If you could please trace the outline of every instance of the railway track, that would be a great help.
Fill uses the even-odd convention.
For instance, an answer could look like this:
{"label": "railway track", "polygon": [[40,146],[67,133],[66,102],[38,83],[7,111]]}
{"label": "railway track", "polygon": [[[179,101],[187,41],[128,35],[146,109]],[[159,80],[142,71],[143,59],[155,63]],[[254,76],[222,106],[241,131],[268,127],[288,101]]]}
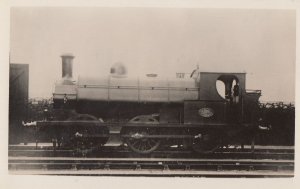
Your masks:
{"label": "railway track", "polygon": [[75,150],[64,148],[59,149],[55,149],[51,146],[9,146],[9,156],[14,157],[20,156],[33,157],[96,157],[105,158],[103,157],[138,158],[202,158],[225,159],[225,158],[232,159],[263,159],[294,160],[294,147],[268,147],[270,148],[263,147],[259,147],[254,150],[248,147],[241,149],[229,148],[225,149],[221,149],[213,153],[207,154],[203,154],[193,153],[192,151],[175,148],[167,148],[163,150],[159,150],[152,153],[143,155],[134,153],[129,150],[125,147],[113,146],[107,146],[99,150],[95,151],[81,150],[75,149]]}
{"label": "railway track", "polygon": [[54,157],[9,157],[9,172],[12,174],[21,174],[72,175],[98,175],[105,176],[109,175],[118,176],[182,176],[205,177],[277,177],[292,177],[294,168],[294,160],[264,160],[242,159],[196,159],[152,158],[78,158]]}
{"label": "railway track", "polygon": [[230,148],[220,150],[212,154],[196,154],[189,151],[180,151],[176,148],[172,148],[162,151],[157,151],[150,155],[140,155],[130,152],[125,147],[107,146],[100,151],[88,154],[77,153],[69,149],[60,149],[55,150],[50,146],[9,146],[9,155],[8,166],[10,174],[25,174],[66,175],[87,175],[110,176],[159,176],[202,177],[294,177],[294,151],[293,147],[257,147],[254,151],[247,147],[244,149],[236,149]]}

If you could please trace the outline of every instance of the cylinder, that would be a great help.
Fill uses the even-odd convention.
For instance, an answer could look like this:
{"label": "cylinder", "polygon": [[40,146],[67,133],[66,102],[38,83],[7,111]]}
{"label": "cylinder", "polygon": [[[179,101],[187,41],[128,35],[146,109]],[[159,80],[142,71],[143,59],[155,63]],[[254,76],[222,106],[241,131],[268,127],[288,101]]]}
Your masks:
{"label": "cylinder", "polygon": [[72,72],[73,62],[74,56],[71,54],[63,54],[62,56],[61,54],[62,62],[62,78],[67,78],[65,79],[72,78]]}

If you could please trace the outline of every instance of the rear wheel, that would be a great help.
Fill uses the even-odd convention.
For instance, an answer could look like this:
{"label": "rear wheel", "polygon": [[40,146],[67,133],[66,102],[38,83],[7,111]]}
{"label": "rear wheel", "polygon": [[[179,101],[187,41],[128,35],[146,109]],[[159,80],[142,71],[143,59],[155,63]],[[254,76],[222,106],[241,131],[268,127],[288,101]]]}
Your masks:
{"label": "rear wheel", "polygon": [[196,135],[195,135],[192,141],[192,148],[195,152],[200,153],[211,153],[218,149],[221,145],[221,136],[218,134],[217,134],[210,132],[203,132]]}

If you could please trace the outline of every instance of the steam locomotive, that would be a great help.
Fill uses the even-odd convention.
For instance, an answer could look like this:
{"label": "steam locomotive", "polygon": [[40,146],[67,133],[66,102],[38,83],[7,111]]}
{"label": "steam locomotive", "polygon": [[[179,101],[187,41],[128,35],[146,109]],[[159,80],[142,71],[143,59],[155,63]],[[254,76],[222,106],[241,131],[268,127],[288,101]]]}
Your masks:
{"label": "steam locomotive", "polygon": [[[178,77],[171,80],[161,79],[155,74],[149,74],[142,78],[131,78],[126,75],[126,68],[121,65],[112,68],[109,76],[96,78],[80,77],[75,83],[72,79],[72,67],[74,55],[66,54],[62,56],[62,80],[56,83],[53,98],[54,107],[58,113],[55,120],[46,120],[34,122],[34,126],[42,130],[48,130],[57,145],[80,145],[82,149],[105,145],[112,138],[117,136],[121,143],[137,153],[146,154],[163,147],[176,145],[181,148],[191,148],[195,151],[202,153],[211,152],[220,147],[228,145],[235,141],[253,137],[259,125],[258,102],[261,95],[261,90],[246,90],[246,73],[201,72],[196,68],[189,78]],[[216,82],[224,83],[224,94],[219,94]]]}

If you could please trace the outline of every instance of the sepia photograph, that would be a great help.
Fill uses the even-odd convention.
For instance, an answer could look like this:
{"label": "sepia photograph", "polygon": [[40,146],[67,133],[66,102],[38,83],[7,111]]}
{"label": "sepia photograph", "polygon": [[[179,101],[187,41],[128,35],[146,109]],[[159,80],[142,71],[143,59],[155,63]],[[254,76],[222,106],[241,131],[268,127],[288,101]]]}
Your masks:
{"label": "sepia photograph", "polygon": [[16,6],[10,8],[9,69],[8,144],[8,175],[82,176],[113,177],[132,177],[255,178],[293,178],[295,174],[295,117],[296,53],[296,9],[277,9],[153,7],[47,7]]}

